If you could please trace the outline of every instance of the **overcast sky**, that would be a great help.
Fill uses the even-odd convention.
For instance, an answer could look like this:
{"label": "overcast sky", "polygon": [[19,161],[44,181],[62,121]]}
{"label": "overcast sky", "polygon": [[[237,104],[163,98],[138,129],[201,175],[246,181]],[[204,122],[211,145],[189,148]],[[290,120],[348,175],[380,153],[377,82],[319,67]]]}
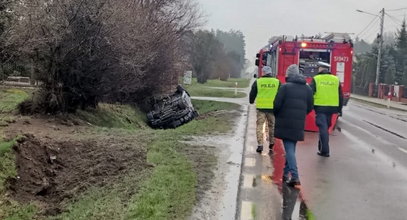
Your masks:
{"label": "overcast sky", "polygon": [[[359,13],[354,10],[358,9],[376,14],[383,8],[387,10],[403,8],[407,8],[407,0],[296,0],[197,0],[201,6],[207,22],[205,26],[206,29],[217,29],[228,30],[233,29],[242,31],[246,38],[246,45],[247,58],[252,61],[256,53],[262,46],[266,45],[270,36],[279,35],[292,35],[292,36],[304,34],[309,36],[326,32],[342,32],[355,33],[354,37],[360,33],[376,17],[365,14]],[[407,11],[407,10],[388,11],[392,18],[385,16],[385,31],[395,31],[398,27]],[[379,23],[378,18],[367,30],[360,34],[360,37],[371,41],[376,35],[379,30]]]}

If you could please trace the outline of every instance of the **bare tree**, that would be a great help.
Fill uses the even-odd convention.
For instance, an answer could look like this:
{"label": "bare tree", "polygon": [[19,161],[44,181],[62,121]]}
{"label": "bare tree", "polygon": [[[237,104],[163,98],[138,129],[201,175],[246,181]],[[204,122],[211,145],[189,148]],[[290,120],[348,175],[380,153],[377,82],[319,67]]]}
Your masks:
{"label": "bare tree", "polygon": [[154,1],[132,0],[124,0],[120,1],[108,0],[39,0],[34,2],[21,0],[16,3],[14,12],[17,18],[8,37],[9,44],[17,48],[13,53],[32,58],[35,63],[35,69],[43,85],[42,102],[41,109],[45,108],[49,111],[73,111],[79,107],[95,106],[103,97],[111,101],[132,102],[139,102],[149,96],[168,91],[171,86],[177,83],[183,58],[180,54],[180,41],[183,35],[198,25],[199,13],[195,4],[187,0],[158,0]]}

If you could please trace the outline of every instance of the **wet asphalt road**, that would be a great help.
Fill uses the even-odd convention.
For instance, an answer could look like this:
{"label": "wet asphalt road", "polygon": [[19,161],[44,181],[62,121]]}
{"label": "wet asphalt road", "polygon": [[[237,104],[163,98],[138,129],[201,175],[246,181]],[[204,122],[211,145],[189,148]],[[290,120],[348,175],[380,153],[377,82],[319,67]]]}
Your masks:
{"label": "wet asphalt road", "polygon": [[[318,134],[307,132],[305,142],[299,143],[297,149],[297,160],[302,186],[302,197],[305,202],[317,219],[348,219],[367,220],[382,219],[403,220],[407,219],[407,112],[394,111],[375,107],[353,101],[344,109],[344,115],[340,120],[336,129],[330,137],[331,153],[331,158],[323,158],[316,155]],[[298,217],[298,212],[294,215]]]}
{"label": "wet asphalt road", "polygon": [[[304,216],[313,216],[319,220],[407,220],[407,112],[391,110],[377,107],[351,100],[348,106],[344,108],[344,115],[340,119],[335,130],[330,136],[331,158],[323,158],[316,155],[317,149],[318,133],[306,132],[305,141],[297,144],[297,160],[302,186],[301,192],[286,186],[280,181],[284,164],[284,153],[281,141],[276,142],[274,153],[270,154],[266,151],[260,155],[255,152],[255,107],[251,104],[249,113],[248,124],[236,215],[236,219],[245,220],[253,219],[266,220],[273,219],[280,220],[284,214],[288,220],[291,211],[291,220],[308,219]],[[233,99],[213,98],[217,101],[234,102],[242,105],[247,104],[247,98]],[[219,219],[233,219],[233,216],[225,217]]]}
{"label": "wet asphalt road", "polygon": [[316,154],[317,150],[318,133],[312,132],[306,132],[305,141],[297,144],[297,160],[302,187],[301,191],[286,186],[281,182],[282,171],[284,164],[284,151],[281,141],[276,142],[274,153],[270,154],[266,151],[261,154],[255,153],[255,110],[252,105],[249,117],[240,191],[237,219],[246,220],[252,219],[269,220],[273,219],[280,220],[284,214],[287,219],[307,219],[307,215],[319,220],[380,220],[384,219],[399,220],[407,220],[407,112],[396,111],[375,107],[352,100],[344,110],[344,115],[339,121],[336,129],[330,136],[331,158],[320,157]]}

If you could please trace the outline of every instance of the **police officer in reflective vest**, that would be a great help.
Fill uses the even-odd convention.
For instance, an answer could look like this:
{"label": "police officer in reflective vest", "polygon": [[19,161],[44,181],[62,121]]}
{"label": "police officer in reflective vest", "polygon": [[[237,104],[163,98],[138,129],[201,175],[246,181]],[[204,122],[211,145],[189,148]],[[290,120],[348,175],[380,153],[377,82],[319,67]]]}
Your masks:
{"label": "police officer in reflective vest", "polygon": [[280,86],[280,81],[275,78],[275,74],[269,66],[265,66],[262,68],[263,76],[255,81],[252,86],[249,99],[251,105],[256,101],[257,115],[257,126],[256,131],[258,146],[256,152],[261,153],[263,150],[263,127],[265,123],[268,129],[269,141],[269,148],[271,152],[274,145],[274,132],[275,118],[273,113],[274,101],[278,90]]}
{"label": "police officer in reflective vest", "polygon": [[317,154],[323,157],[330,157],[329,134],[328,130],[331,125],[332,115],[336,113],[342,114],[343,98],[341,86],[339,78],[336,76],[331,74],[329,70],[330,66],[329,64],[322,62],[318,62],[318,74],[314,76],[311,85],[310,85],[313,90],[314,94],[314,109],[316,113],[316,124],[319,129],[319,133],[318,152]]}

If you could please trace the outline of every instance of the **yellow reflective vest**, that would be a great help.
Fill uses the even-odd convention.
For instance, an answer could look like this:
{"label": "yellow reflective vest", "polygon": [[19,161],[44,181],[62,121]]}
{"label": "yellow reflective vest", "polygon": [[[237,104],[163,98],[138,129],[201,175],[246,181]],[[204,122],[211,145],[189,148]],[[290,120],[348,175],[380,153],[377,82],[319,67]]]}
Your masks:
{"label": "yellow reflective vest", "polygon": [[259,109],[273,109],[274,107],[274,100],[277,94],[279,88],[280,82],[278,79],[270,77],[263,77],[257,80],[257,89],[256,104],[256,108]]}
{"label": "yellow reflective vest", "polygon": [[314,105],[317,106],[327,106],[338,107],[339,105],[339,89],[340,83],[339,78],[333,75],[329,74],[322,74],[314,76],[314,78],[316,91],[314,95]]}

